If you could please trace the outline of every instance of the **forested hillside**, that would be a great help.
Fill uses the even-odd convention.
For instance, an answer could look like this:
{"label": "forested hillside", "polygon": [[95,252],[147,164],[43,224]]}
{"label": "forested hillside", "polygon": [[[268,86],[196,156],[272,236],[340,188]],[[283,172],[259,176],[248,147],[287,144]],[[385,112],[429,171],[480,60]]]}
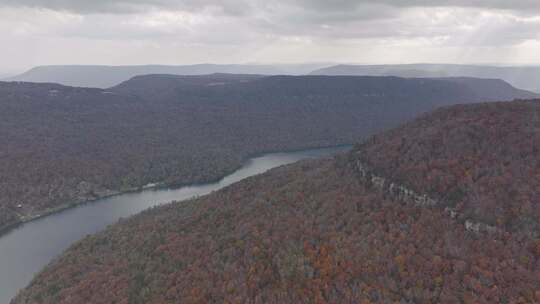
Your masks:
{"label": "forested hillside", "polygon": [[540,104],[537,100],[528,102],[497,103],[450,107],[435,111],[397,129],[375,136],[357,147],[354,158],[374,173],[409,188],[418,193],[426,194],[437,201],[442,207],[448,207],[462,215],[462,220],[469,219],[512,232],[522,232],[540,238]]}
{"label": "forested hillside", "polygon": [[234,170],[249,156],[262,152],[297,149],[353,143],[382,129],[395,126],[422,113],[443,105],[495,99],[494,91],[505,98],[527,98],[535,95],[515,89],[501,81],[462,79],[431,80],[427,79],[403,79],[391,77],[298,77],[213,74],[206,76],[176,76],[158,75],[137,77],[117,87],[106,90],[68,87],[52,84],[0,83],[0,228],[67,205],[141,187],[151,183],[174,185],[212,181]]}
{"label": "forested hillside", "polygon": [[[514,222],[492,231],[476,231],[468,227],[462,219],[451,216],[445,206],[429,205],[398,199],[360,174],[358,162],[369,164],[380,178],[393,179],[396,187],[412,187],[414,191],[440,195],[455,188],[446,187],[445,180],[453,178],[462,187],[460,212],[474,217],[477,212],[492,213],[498,206],[523,208],[522,196],[529,199],[529,209],[538,210],[538,169],[540,154],[536,153],[540,119],[538,101],[455,106],[435,111],[401,127],[366,140],[351,152],[332,159],[313,160],[279,168],[241,182],[202,198],[155,208],[112,226],[104,232],[83,239],[45,269],[12,303],[322,303],[540,303],[540,241],[530,235],[527,217],[517,214]],[[481,160],[476,157],[481,153],[487,156]]]}

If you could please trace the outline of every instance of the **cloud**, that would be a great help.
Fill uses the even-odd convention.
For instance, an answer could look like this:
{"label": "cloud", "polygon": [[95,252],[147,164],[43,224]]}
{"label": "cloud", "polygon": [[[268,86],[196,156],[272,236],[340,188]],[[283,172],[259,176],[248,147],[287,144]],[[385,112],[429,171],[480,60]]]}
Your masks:
{"label": "cloud", "polygon": [[372,63],[430,61],[463,62],[504,60],[508,61],[535,60],[540,49],[540,1],[458,0],[406,0],[400,1],[330,0],[186,0],[182,1],[162,0],[84,0],[0,0],[0,44],[7,55],[0,59],[0,66],[73,63],[131,64],[136,63],[176,63],[270,61],[336,61]]}
{"label": "cloud", "polygon": [[505,0],[380,0],[376,2],[363,0],[276,0],[272,1],[256,0],[124,0],[95,0],[91,1],[85,0],[0,0],[0,7],[26,7],[65,11],[81,14],[102,13],[120,14],[127,13],[136,13],[150,10],[177,10],[194,12],[212,9],[228,15],[244,15],[259,10],[274,9],[278,7],[293,7],[300,8],[307,12],[323,14],[350,14],[354,12],[362,12],[362,8],[375,4],[399,8],[430,7],[465,7],[522,11],[540,10],[540,2],[536,0],[515,0],[511,1]]}
{"label": "cloud", "polygon": [[[393,1],[387,0],[374,1],[327,0],[278,0],[272,1],[248,0],[195,0],[173,1],[168,0],[78,1],[56,0],[0,0],[0,4],[24,6],[18,8],[0,9],[0,12],[11,12],[0,25],[4,24],[0,30],[28,35],[32,34],[95,39],[143,40],[176,39],[188,44],[220,44],[265,43],[273,40],[330,43],[371,39],[385,40],[430,39],[435,44],[459,45],[464,43],[479,45],[519,44],[525,41],[538,39],[540,31],[540,16],[501,9],[508,6],[507,1],[489,0],[444,0],[438,1],[416,0]],[[513,8],[532,8],[538,6],[539,1],[513,1]],[[495,9],[484,9],[476,7],[489,5]]]}
{"label": "cloud", "polygon": [[171,10],[197,12],[209,9],[222,12],[229,15],[237,15],[244,14],[246,9],[250,6],[240,0],[236,1],[232,0],[182,0],[180,1],[170,0],[71,0],[0,0],[0,7],[11,7],[18,8],[25,7],[69,12],[79,14],[94,14],[98,13],[113,14],[127,14],[144,12],[150,10]]}

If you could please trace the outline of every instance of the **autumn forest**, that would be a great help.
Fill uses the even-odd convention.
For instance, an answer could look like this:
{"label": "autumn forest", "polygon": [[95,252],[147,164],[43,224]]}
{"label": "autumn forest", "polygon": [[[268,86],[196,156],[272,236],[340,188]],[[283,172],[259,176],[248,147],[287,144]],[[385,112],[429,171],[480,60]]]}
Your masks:
{"label": "autumn forest", "polygon": [[266,174],[250,178],[207,196],[189,201],[173,203],[146,211],[81,240],[39,274],[12,303],[381,303],[540,303],[540,245],[538,224],[540,188],[540,103],[535,100],[444,107],[405,124],[362,140],[351,152],[324,159],[306,161],[273,170]]}

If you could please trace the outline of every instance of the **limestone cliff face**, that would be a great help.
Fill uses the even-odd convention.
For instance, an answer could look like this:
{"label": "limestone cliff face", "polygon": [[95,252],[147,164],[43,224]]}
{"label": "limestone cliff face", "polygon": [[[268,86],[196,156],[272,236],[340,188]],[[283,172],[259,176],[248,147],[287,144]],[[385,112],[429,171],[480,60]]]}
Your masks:
{"label": "limestone cliff face", "polygon": [[[458,219],[464,222],[469,221],[467,225],[472,231],[496,227],[502,231],[524,234],[534,238],[540,237],[540,200],[540,103],[534,100],[454,106],[443,108],[422,116],[400,127],[376,135],[357,145],[349,159],[350,163],[360,161],[360,175],[389,195],[400,200],[413,201],[416,205],[436,206],[446,209]],[[483,223],[489,226],[474,224]]]}
{"label": "limestone cliff face", "polygon": [[361,181],[370,187],[380,192],[388,198],[395,201],[425,207],[440,207],[444,209],[450,217],[463,223],[468,231],[472,231],[477,233],[484,232],[489,233],[502,232],[502,230],[490,225],[468,219],[451,207],[449,203],[442,200],[438,200],[431,197],[426,194],[420,194],[409,188],[392,181],[382,176],[377,175],[374,171],[365,164],[358,160],[353,162],[353,169]]}
{"label": "limestone cliff face", "polygon": [[363,165],[358,159],[355,163],[355,168],[362,180],[377,189],[381,191],[386,195],[390,196],[392,199],[421,206],[434,206],[441,205],[439,201],[432,198],[425,194],[419,194],[412,190],[404,186],[391,181],[384,177],[376,175],[373,171],[364,164]]}

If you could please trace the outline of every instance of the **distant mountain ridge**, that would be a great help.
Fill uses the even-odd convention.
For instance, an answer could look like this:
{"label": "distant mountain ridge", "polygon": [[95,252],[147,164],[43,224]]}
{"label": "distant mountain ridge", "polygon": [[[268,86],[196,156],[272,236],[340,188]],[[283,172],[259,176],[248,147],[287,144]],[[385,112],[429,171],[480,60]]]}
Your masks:
{"label": "distant mountain ridge", "polygon": [[0,72],[0,80],[1,80],[5,79],[9,77],[13,77],[15,74],[16,73],[4,72]]}
{"label": "distant mountain ridge", "polygon": [[540,92],[540,67],[532,66],[510,66],[506,67],[502,66],[443,64],[442,64],[401,64],[396,65],[337,65],[316,70],[310,73],[313,75],[345,75],[368,76],[394,76],[411,78],[432,77],[438,78],[443,77],[463,77],[486,78],[495,78],[503,80],[518,88]]}
{"label": "distant mountain ridge", "polygon": [[105,88],[115,86],[136,76],[152,74],[193,75],[204,75],[216,73],[245,74],[272,75],[307,75],[346,76],[392,76],[410,78],[429,78],[466,77],[504,80],[517,88],[540,92],[540,67],[530,66],[506,66],[439,64],[409,64],[387,65],[333,65],[325,63],[307,63],[305,64],[204,64],[182,65],[144,65],[122,66],[88,65],[62,65],[38,66],[18,75],[3,79],[5,81],[17,81],[45,83],[57,83],[69,86]]}
{"label": "distant mountain ridge", "polygon": [[358,94],[363,97],[402,97],[406,94],[408,98],[418,92],[409,91],[413,87],[421,88],[426,85],[432,90],[420,90],[424,94],[439,94],[438,90],[450,90],[455,89],[455,94],[465,94],[463,102],[471,100],[486,101],[493,101],[519,99],[532,99],[539,98],[540,94],[515,88],[506,82],[498,79],[485,79],[466,77],[429,78],[404,78],[393,76],[321,76],[317,75],[299,76],[287,76],[237,75],[218,73],[209,75],[197,76],[163,75],[145,75],[137,76],[114,87],[108,89],[119,94],[133,94],[141,97],[152,98],[166,94],[178,94],[178,89],[186,89],[190,88],[200,90],[201,86],[218,86],[227,84],[234,85],[228,87],[227,93],[237,90],[246,90],[241,93],[249,93],[263,88],[270,93],[279,95],[284,91],[306,91],[310,90],[319,94],[326,94],[330,92],[342,95]]}
{"label": "distant mountain ridge", "polygon": [[155,74],[198,75],[203,75],[215,73],[246,74],[275,75],[298,75],[307,74],[315,69],[326,65],[322,64],[293,64],[289,65],[285,64],[268,65],[248,64],[196,64],[192,65],[180,65],[176,66],[168,65],[113,66],[91,65],[69,65],[47,66],[39,66],[19,75],[5,79],[5,81],[18,81],[44,83],[57,83],[70,86],[106,88],[117,85],[138,75]]}

